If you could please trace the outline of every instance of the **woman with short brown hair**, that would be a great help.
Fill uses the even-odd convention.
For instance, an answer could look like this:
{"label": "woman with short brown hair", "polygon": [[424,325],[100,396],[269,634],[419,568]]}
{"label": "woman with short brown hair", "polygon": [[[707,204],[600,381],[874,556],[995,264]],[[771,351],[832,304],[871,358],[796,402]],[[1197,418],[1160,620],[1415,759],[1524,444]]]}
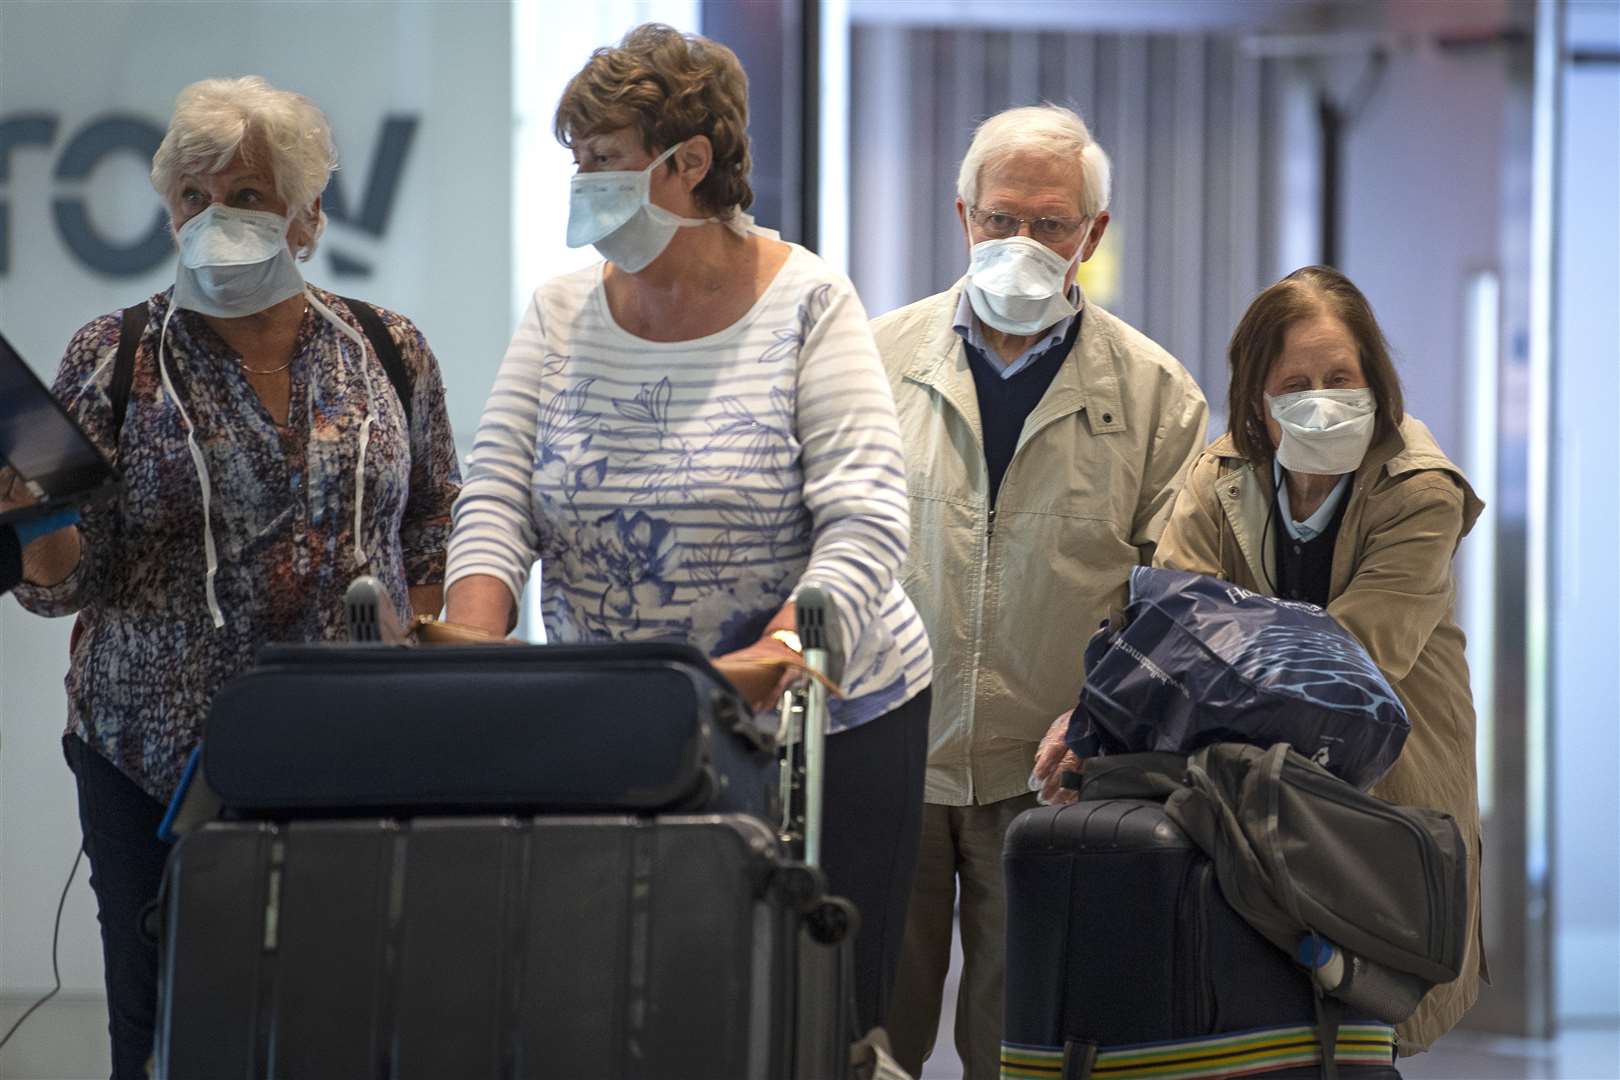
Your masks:
{"label": "woman with short brown hair", "polygon": [[[836,599],[845,661],[827,743],[823,862],[831,887],[861,909],[854,975],[862,1030],[882,1022],[896,969],[921,822],[931,660],[923,625],[897,580],[910,535],[904,464],[893,400],[862,306],[850,282],[811,253],[751,224],[745,76],[733,53],[713,41],[652,24],[593,54],[562,95],[554,129],[576,159],[567,235],[571,246],[594,245],[605,261],[541,284],[509,347],[480,426],[450,545],[447,618],[505,635],[535,559],[539,556],[546,637],[553,641],[683,640],[714,656],[781,660],[795,649],[793,596],[812,583]],[[774,707],[767,692],[755,708]]]}
{"label": "woman with short brown hair", "polygon": [[701,134],[709,143],[710,166],[691,192],[693,200],[705,212],[723,217],[749,209],[754,199],[749,180],[752,164],[747,133],[747,77],[736,55],[723,44],[695,35],[684,35],[668,27],[650,23],[632,30],[618,46],[598,48],[565,88],[554,119],[554,133],[561,144],[573,148],[576,140],[600,132],[627,128],[638,134],[642,147],[650,152]]}

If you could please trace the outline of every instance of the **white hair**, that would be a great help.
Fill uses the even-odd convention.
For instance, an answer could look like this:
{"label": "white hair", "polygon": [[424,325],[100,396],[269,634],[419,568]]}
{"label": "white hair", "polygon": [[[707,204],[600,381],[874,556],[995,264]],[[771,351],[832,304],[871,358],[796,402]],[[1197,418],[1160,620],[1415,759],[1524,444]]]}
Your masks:
{"label": "white hair", "polygon": [[1079,206],[1084,217],[1093,218],[1108,208],[1110,192],[1110,164],[1106,153],[1093,139],[1083,119],[1071,109],[1051,103],[1010,109],[989,117],[978,126],[960,168],[957,183],[957,194],[968,207],[975,206],[983,170],[1022,154],[1034,153],[1074,161],[1078,170]]}
{"label": "white hair", "polygon": [[326,214],[314,208],[338,162],[327,118],[311,100],[297,93],[277,89],[259,76],[246,77],[202,80],[185,87],[178,96],[169,127],[153,159],[151,183],[166,202],[174,203],[182,177],[188,173],[211,173],[225,168],[240,151],[255,165],[267,165],[278,196],[287,203],[289,219],[308,233],[297,254],[307,260],[326,225]]}

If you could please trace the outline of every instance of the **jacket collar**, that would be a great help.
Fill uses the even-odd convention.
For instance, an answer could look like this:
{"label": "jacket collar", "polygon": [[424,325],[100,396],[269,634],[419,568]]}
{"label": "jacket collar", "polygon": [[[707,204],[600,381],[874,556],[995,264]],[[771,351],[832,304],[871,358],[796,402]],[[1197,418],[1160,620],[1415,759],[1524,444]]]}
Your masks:
{"label": "jacket collar", "polygon": [[[1039,403],[1026,420],[1018,450],[1043,427],[1064,416],[1084,410],[1092,434],[1123,430],[1127,427],[1121,400],[1117,333],[1112,316],[1093,303],[1087,301],[1079,316],[1081,323],[1076,343]],[[901,377],[935,389],[962,415],[982,447],[983,431],[975,387],[963,340],[954,332],[954,319],[966,281],[965,276],[935,298],[914,351]]]}
{"label": "jacket collar", "polygon": [[[1229,523],[1255,582],[1276,582],[1275,553],[1266,525],[1275,497],[1270,468],[1256,468],[1239,454],[1229,432],[1211,444],[1207,451],[1226,465],[1216,473],[1214,494]],[[1447,471],[1462,489],[1464,498],[1463,535],[1467,535],[1485,507],[1459,468],[1447,458],[1424,423],[1407,415],[1397,429],[1371,448],[1353,476],[1344,527],[1351,528],[1364,503],[1366,495],[1384,476],[1394,477],[1425,470]],[[1335,555],[1333,596],[1343,589],[1349,566]]]}
{"label": "jacket collar", "polygon": [[1274,487],[1269,470],[1255,468],[1237,452],[1228,433],[1209,446],[1208,452],[1222,460],[1222,467],[1217,469],[1214,481],[1214,497],[1225,516],[1254,583],[1258,589],[1276,581],[1275,554],[1265,535],[1265,526],[1274,501]]}

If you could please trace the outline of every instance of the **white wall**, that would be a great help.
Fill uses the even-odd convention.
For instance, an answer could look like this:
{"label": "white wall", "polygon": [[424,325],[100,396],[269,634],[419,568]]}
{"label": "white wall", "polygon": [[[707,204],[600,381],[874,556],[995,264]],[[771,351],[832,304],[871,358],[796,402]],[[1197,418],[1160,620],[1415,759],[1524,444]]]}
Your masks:
{"label": "white wall", "polygon": [[[65,145],[93,119],[117,112],[163,127],[178,89],[201,77],[255,73],[311,97],[328,112],[338,142],[344,201],[357,217],[371,176],[371,157],[387,114],[415,115],[419,122],[400,171],[396,198],[380,235],[335,220],[305,275],[315,284],[403,311],[422,327],[446,375],[452,422],[465,452],[512,327],[511,8],[507,3],[411,4],[248,2],[230,3],[0,4],[0,124],[33,113],[58,119],[52,145],[15,147],[0,165],[0,199],[9,214],[9,265],[0,274],[0,328],[48,381],[73,330],[98,315],[138,301],[172,282],[171,259],[134,278],[102,275],[77,262],[59,237],[51,209],[53,198],[84,196],[95,228],[113,242],[128,242],[148,230],[160,206],[145,177],[150,163],[131,151],[110,155],[84,180],[55,178]],[[58,747],[67,707],[60,684],[66,665],[67,620],[48,622],[25,613],[9,598],[0,601],[0,1030],[51,981],[50,942],[55,903],[79,839],[71,779]],[[65,996],[90,1017],[75,1035],[48,1015],[35,1016],[0,1057],[0,1076],[84,1076],[85,1060],[104,1059],[104,1029],[94,1010],[81,1007],[102,989],[94,906],[82,869],[65,911],[60,954]],[[333,270],[335,252],[373,265],[370,276],[341,276]],[[67,1033],[56,1050],[41,1047],[52,1032]]]}

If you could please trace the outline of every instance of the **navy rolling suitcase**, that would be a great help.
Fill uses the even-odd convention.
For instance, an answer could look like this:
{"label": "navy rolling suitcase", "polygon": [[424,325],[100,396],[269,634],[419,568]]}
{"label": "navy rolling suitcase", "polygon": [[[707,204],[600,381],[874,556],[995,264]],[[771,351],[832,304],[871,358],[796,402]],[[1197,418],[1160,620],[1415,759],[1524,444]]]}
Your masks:
{"label": "navy rolling suitcase", "polygon": [[255,668],[221,689],[213,704],[201,755],[208,783],[231,812],[248,817],[356,813],[724,812],[774,819],[777,766],[773,735],[698,650],[682,644],[646,644],[565,646],[472,645],[420,650],[373,646],[278,646],[263,651]]}
{"label": "navy rolling suitcase", "polygon": [[[1261,1074],[1276,1078],[1320,1076],[1316,1006],[1309,975],[1242,920],[1222,898],[1211,862],[1167,816],[1161,803],[1134,799],[1107,799],[1032,809],[1015,820],[1005,840],[1007,952],[1003,1078],[1126,1078],[1173,1075],[1180,1080]],[[1337,1074],[1345,1080],[1399,1080],[1393,1062],[1393,1027],[1347,1018],[1340,1027],[1336,1047]]]}

